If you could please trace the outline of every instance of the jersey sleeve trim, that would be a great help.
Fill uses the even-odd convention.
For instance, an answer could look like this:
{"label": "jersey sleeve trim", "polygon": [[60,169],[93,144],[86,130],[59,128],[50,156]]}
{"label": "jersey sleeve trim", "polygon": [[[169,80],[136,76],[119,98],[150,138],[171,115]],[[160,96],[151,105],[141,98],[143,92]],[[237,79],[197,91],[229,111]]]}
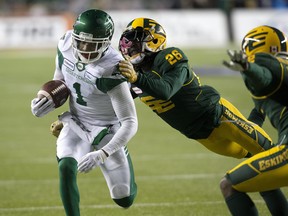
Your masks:
{"label": "jersey sleeve trim", "polygon": [[60,69],[62,69],[63,61],[64,63],[64,58],[62,52],[58,49],[60,48],[57,48],[58,60],[58,65]]}
{"label": "jersey sleeve trim", "polygon": [[119,79],[107,78],[100,78],[96,80],[96,85],[99,90],[105,93],[106,93],[118,85],[124,82],[125,82],[127,81],[123,78]]}

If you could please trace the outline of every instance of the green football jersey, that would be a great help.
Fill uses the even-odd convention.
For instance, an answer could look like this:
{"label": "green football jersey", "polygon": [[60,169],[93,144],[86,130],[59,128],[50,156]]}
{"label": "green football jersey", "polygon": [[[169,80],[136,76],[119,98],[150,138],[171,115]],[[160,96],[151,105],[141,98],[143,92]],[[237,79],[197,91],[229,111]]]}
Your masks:
{"label": "green football jersey", "polygon": [[171,126],[190,138],[197,139],[202,139],[207,138],[213,129],[217,126],[219,118],[221,114],[222,108],[219,103],[220,97],[219,93],[213,88],[206,85],[202,85],[198,77],[189,66],[187,57],[185,55],[179,48],[172,47],[161,51],[157,54],[150,70],[143,71],[142,69],[138,75],[138,79],[132,87],[132,89],[144,103],[148,106],[160,117]]}
{"label": "green football jersey", "polygon": [[[277,58],[269,54],[265,53],[257,53],[253,59],[249,64],[249,69],[241,73],[244,80],[246,86],[251,93],[255,106],[256,110],[263,115],[262,120],[264,121],[264,116],[267,116],[272,125],[278,132],[278,144],[283,143],[288,143],[288,114],[287,110],[288,102],[287,94],[288,90],[287,80],[288,80],[287,76],[288,72],[287,73],[288,62],[281,58]],[[258,113],[250,114],[249,119],[253,121],[257,118]],[[255,122],[261,125],[263,122]]]}
{"label": "green football jersey", "polygon": [[81,63],[74,57],[72,45],[72,31],[70,30],[63,36],[58,45],[58,54],[56,60],[56,67],[53,79],[64,80],[70,91],[69,106],[70,112],[78,118],[83,123],[87,123],[93,125],[109,125],[114,124],[119,121],[115,113],[111,99],[107,92],[116,86],[126,81],[121,75],[117,74],[117,65],[120,60],[122,60],[122,56],[116,50],[111,47],[110,46],[103,57],[95,62],[86,65],[86,64]]}
{"label": "green football jersey", "polygon": [[277,58],[269,54],[265,53],[257,53],[254,58],[252,62],[249,63],[249,68],[242,73],[243,78],[246,86],[251,93],[253,98],[258,99],[263,99],[270,98],[277,101],[283,105],[288,106],[288,99],[287,95],[288,89],[288,61],[281,58]]}
{"label": "green football jersey", "polygon": [[278,132],[278,139],[277,144],[288,144],[288,111],[286,106],[284,106],[277,102],[273,100],[268,98],[269,99],[262,100],[252,99],[254,100],[255,108],[260,112],[267,116],[271,124]]}

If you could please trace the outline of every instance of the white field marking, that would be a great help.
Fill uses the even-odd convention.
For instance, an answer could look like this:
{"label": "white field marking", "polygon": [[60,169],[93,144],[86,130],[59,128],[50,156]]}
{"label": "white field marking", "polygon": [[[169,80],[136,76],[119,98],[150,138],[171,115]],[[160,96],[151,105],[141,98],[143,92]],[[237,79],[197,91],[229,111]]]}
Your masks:
{"label": "white field marking", "polygon": [[137,157],[133,157],[133,153],[131,156],[133,161],[140,161],[161,160],[161,161],[166,160],[176,159],[179,160],[196,159],[208,158],[212,159],[213,158],[224,158],[223,156],[215,154],[211,154],[211,152],[206,152],[208,153],[203,153],[179,154],[175,154],[164,157],[161,154],[160,156],[156,154],[154,155],[137,155]]}
{"label": "white field marking", "polygon": [[[224,174],[225,173],[208,173],[210,174],[204,173],[199,173],[197,174],[188,174],[168,175],[140,176],[136,176],[136,180],[143,181],[147,181],[154,180],[152,181],[159,180],[164,180],[171,181],[178,180],[203,179],[207,179],[207,178],[211,179],[216,177],[220,179]],[[21,185],[36,184],[37,182],[37,185],[42,184],[48,184],[53,183],[58,184],[58,179],[40,180],[0,180],[0,186],[15,185],[23,184]],[[104,179],[101,177],[92,177],[88,179],[79,179],[79,182],[87,183],[91,181],[95,182],[97,180],[101,181]]]}
{"label": "white field marking", "polygon": [[[198,202],[174,202],[154,203],[137,203],[133,204],[132,208],[144,208],[149,207],[147,208],[154,207],[171,207],[175,208],[175,206],[184,206],[205,205],[223,205],[225,201],[200,201]],[[40,207],[28,207],[14,208],[16,207],[10,208],[0,208],[0,213],[7,212],[14,212],[33,211],[37,211],[58,210],[63,210],[63,206],[44,206]],[[120,207],[115,204],[113,206],[112,204],[108,204],[106,205],[81,205],[81,208],[86,209],[117,209]],[[264,201],[262,200],[254,200],[255,203],[264,203]]]}

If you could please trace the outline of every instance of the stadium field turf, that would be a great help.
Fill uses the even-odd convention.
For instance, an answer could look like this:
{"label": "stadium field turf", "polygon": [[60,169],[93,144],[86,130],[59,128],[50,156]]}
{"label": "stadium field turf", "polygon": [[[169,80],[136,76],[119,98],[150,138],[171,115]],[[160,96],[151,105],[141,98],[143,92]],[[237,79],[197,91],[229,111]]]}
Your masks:
{"label": "stadium field turf", "polygon": [[[189,140],[168,126],[157,117],[146,106],[136,99],[135,102],[138,110],[139,130],[128,146],[134,164],[138,193],[135,203],[130,209],[124,210],[117,207],[110,198],[105,182],[99,169],[87,174],[79,174],[78,181],[81,194],[81,210],[83,216],[97,215],[106,216],[116,215],[121,216],[175,216],[179,215],[188,216],[220,216],[229,215],[219,188],[219,182],[225,171],[237,164],[240,160],[219,156],[207,150],[195,141]],[[58,178],[57,163],[55,155],[55,139],[49,132],[50,123],[54,121],[61,112],[67,110],[67,104],[42,118],[35,118],[30,111],[30,101],[34,98],[39,87],[46,81],[51,79],[54,71],[54,50],[41,51],[17,51],[1,51],[0,56],[1,77],[0,82],[0,95],[2,99],[0,110],[1,115],[0,146],[0,216],[60,216],[64,214],[58,191]],[[224,68],[220,62],[226,57],[225,49],[211,50],[193,49],[187,51],[196,72],[206,67],[211,69],[212,73],[200,76],[202,84],[209,84],[216,88],[223,96],[234,104],[247,116],[252,106],[252,102],[239,75],[234,72],[222,74],[216,73]],[[260,215],[269,215],[266,206],[258,193],[250,194],[256,202]],[[267,121],[263,128],[269,133],[274,140],[278,137],[275,131]],[[288,190],[284,188],[285,192],[288,196]]]}

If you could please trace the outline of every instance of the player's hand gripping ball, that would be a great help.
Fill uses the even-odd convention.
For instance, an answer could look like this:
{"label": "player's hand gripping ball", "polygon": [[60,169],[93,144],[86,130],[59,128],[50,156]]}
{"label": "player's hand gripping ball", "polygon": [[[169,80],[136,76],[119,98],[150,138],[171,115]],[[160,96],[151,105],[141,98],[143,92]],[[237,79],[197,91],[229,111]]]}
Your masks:
{"label": "player's hand gripping ball", "polygon": [[54,108],[57,108],[63,105],[67,100],[70,94],[70,90],[69,89],[63,81],[59,80],[52,80],[47,82],[46,82],[37,93],[37,97],[41,99],[41,98],[45,97],[49,100],[53,99],[52,100],[54,103],[55,104]]}

